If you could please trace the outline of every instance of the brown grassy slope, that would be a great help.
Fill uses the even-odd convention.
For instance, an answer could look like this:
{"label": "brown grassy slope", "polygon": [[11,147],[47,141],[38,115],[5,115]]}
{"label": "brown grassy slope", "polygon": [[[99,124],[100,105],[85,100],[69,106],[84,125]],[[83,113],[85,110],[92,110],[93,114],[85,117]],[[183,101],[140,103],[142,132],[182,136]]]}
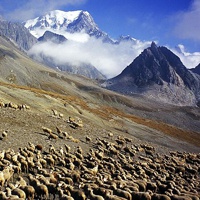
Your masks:
{"label": "brown grassy slope", "polygon": [[168,124],[158,121],[143,118],[126,113],[122,110],[113,107],[108,105],[103,104],[99,105],[97,101],[97,108],[89,106],[87,100],[82,99],[72,95],[65,95],[57,93],[51,91],[47,91],[35,88],[31,88],[26,86],[20,86],[11,84],[3,83],[1,81],[0,85],[12,88],[22,89],[24,90],[31,91],[38,95],[47,95],[52,97],[58,99],[62,100],[63,102],[67,102],[71,104],[76,105],[76,108],[79,108],[79,113],[87,111],[87,112],[91,113],[99,118],[103,120],[108,121],[113,119],[113,116],[117,116],[121,118],[122,119],[126,119],[131,120],[131,121],[148,127],[155,130],[163,132],[163,133],[175,138],[192,144],[199,147],[200,145],[200,140],[199,133],[191,131],[187,131]]}

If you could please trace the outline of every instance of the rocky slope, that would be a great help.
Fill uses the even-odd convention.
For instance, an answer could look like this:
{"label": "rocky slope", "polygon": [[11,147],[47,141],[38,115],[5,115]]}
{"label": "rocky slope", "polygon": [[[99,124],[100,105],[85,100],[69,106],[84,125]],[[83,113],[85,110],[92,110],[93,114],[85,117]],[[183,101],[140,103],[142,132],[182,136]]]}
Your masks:
{"label": "rocky slope", "polygon": [[9,22],[4,20],[0,20],[0,35],[8,38],[13,42],[21,49],[25,51],[29,50],[37,41],[37,39],[31,34],[30,33],[21,23]]}
{"label": "rocky slope", "polygon": [[174,104],[187,105],[195,105],[200,98],[200,77],[196,74],[192,73],[184,66],[179,58],[169,50],[165,47],[159,47],[153,42],[151,46],[143,51],[130,65],[123,70],[121,74],[107,81],[102,85],[106,88],[130,95],[135,93],[138,94],[142,94],[151,98],[159,99],[162,101]]}

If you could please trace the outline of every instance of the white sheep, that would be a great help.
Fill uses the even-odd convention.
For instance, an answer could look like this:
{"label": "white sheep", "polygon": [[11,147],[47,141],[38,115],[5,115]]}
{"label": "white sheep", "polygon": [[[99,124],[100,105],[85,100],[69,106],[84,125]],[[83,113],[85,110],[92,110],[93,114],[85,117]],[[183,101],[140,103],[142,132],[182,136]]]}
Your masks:
{"label": "white sheep", "polygon": [[2,136],[2,140],[6,139],[8,135],[8,131],[6,130],[7,131],[3,131]]}

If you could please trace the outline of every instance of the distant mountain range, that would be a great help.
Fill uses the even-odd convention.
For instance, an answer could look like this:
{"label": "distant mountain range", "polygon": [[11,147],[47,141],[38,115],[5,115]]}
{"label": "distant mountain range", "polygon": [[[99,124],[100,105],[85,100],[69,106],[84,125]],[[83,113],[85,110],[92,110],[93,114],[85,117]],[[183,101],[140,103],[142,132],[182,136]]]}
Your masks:
{"label": "distant mountain range", "polygon": [[117,76],[104,82],[102,86],[115,91],[126,94],[131,95],[138,94],[142,94],[148,97],[174,104],[187,105],[195,105],[200,99],[200,76],[197,74],[192,72],[186,68],[178,57],[168,49],[165,47],[158,47],[153,41],[150,47],[146,49],[127,67]]}
{"label": "distant mountain range", "polygon": [[[196,105],[200,99],[200,64],[195,68],[190,70],[186,68],[178,57],[168,49],[165,47],[159,47],[153,42],[150,47],[146,49],[127,67],[117,76],[104,82],[102,86],[115,91],[128,95],[141,94],[151,98],[169,103],[183,105]],[[71,36],[74,34],[85,34],[89,37],[94,37],[106,43],[117,45],[125,41],[133,42],[133,44],[138,42],[138,40],[129,36],[122,36],[117,40],[112,39],[104,32],[100,30],[89,13],[85,11],[77,11],[65,12],[57,10],[23,23],[23,25],[19,23],[8,22],[4,20],[0,20],[0,35],[6,37],[23,51],[28,51],[36,45],[41,44],[46,42],[50,42],[56,45],[60,45],[72,40]],[[74,64],[66,61],[64,64],[59,64],[51,57],[42,52],[39,56],[32,54],[31,57],[47,65],[52,68],[56,68],[60,71],[65,71],[74,74],[79,74],[94,79],[106,79],[106,77],[93,66],[89,63]]]}

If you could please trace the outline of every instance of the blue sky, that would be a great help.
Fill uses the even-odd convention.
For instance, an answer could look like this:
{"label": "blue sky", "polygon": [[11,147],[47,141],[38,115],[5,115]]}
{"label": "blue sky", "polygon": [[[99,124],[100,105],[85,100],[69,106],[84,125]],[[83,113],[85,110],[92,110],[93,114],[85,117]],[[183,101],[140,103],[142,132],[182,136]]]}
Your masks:
{"label": "blue sky", "polygon": [[88,11],[92,16],[100,29],[108,33],[112,37],[116,39],[121,35],[130,35],[135,38],[141,40],[151,40],[158,41],[160,45],[164,45],[175,46],[179,44],[183,44],[187,51],[193,52],[197,51],[200,52],[200,0],[122,0],[28,0],[0,0],[0,14],[6,19],[16,21],[22,21],[42,15],[50,10],[59,9],[66,11],[79,9]]}

